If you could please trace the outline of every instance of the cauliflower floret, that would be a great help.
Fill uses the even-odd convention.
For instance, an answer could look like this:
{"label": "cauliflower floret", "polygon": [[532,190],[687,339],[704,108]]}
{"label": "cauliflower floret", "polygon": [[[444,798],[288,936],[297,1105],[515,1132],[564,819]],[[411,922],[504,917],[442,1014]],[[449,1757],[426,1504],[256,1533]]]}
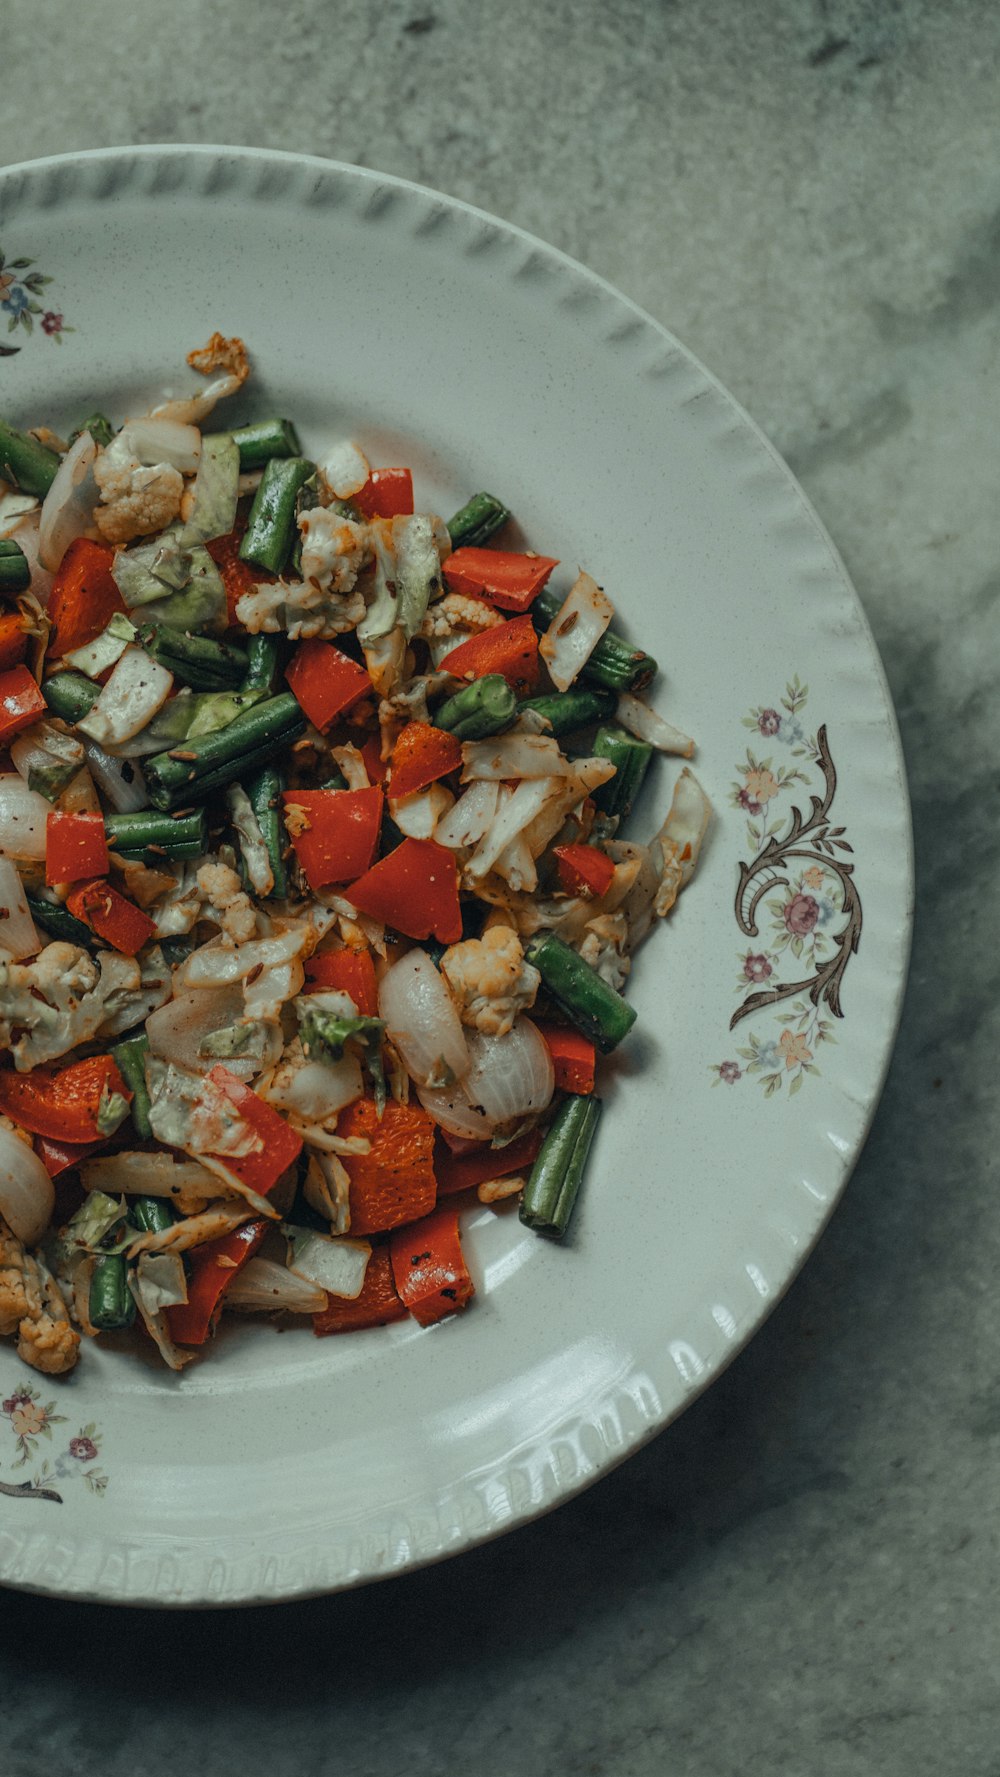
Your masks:
{"label": "cauliflower floret", "polygon": [[[95,963],[82,949],[58,941],[45,947],[32,963],[18,964],[0,949],[0,1049],[10,1049],[18,1071],[28,1071],[36,1065],[56,1059],[81,1042],[92,1040],[109,1015],[109,1003],[118,995],[138,990],[142,981],[139,962],[110,951],[100,951]],[[14,1042],[12,1032],[16,1029],[21,1033]]]}
{"label": "cauliflower floret", "polygon": [[629,925],[624,912],[598,915],[587,923],[584,937],[579,947],[579,953],[615,991],[621,991],[629,975],[631,962],[628,952],[629,940]]}
{"label": "cauliflower floret", "polygon": [[244,891],[238,873],[219,861],[202,865],[197,872],[196,880],[199,891],[212,906],[205,910],[208,917],[216,916],[224,933],[236,943],[245,942],[257,936],[256,913],[250,898]]}
{"label": "cauliflower floret", "polygon": [[472,939],[451,946],[444,954],[439,965],[457,1004],[462,1023],[489,1035],[500,1036],[510,1031],[518,1014],[534,1004],[540,980],[539,972],[524,961],[522,947],[517,935],[509,926],[498,925],[486,931],[482,939]]}
{"label": "cauliflower floret", "polygon": [[286,582],[280,579],[273,583],[262,583],[238,599],[236,610],[239,621],[251,634],[286,632],[290,639],[330,639],[356,627],[366,614],[363,595],[355,591],[344,597],[323,590],[313,582]]}
{"label": "cauliflower floret", "polygon": [[439,601],[429,608],[421,626],[420,633],[425,639],[447,639],[459,634],[478,634],[503,622],[503,616],[483,601],[460,593],[449,592]]}
{"label": "cauliflower floret", "polygon": [[298,525],[302,540],[301,569],[303,580],[313,583],[322,590],[344,596],[354,588],[358,575],[371,553],[367,526],[340,515],[331,507],[313,507],[299,515]]}
{"label": "cauliflower floret", "polygon": [[0,1334],[18,1334],[17,1353],[30,1366],[46,1374],[61,1374],[73,1368],[77,1360],[81,1336],[71,1326],[65,1303],[57,1284],[43,1264],[28,1253],[0,1218]]}
{"label": "cauliflower floret", "polygon": [[98,453],[93,470],[103,503],[95,509],[95,521],[102,536],[112,543],[125,543],[139,536],[153,534],[163,529],[178,516],[184,491],[184,480],[179,470],[166,463],[144,465],[132,453],[127,435],[119,434],[105,450]]}

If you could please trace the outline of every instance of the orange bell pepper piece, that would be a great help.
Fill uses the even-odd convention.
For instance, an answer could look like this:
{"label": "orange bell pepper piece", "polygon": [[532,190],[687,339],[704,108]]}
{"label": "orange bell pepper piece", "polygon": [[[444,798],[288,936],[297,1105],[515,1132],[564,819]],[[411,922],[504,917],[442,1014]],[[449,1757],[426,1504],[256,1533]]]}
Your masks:
{"label": "orange bell pepper piece", "polygon": [[19,611],[10,611],[0,614],[0,672],[4,672],[24,661],[28,645],[28,632],[25,619]]}
{"label": "orange bell pepper piece", "polygon": [[366,1270],[364,1284],[358,1297],[351,1300],[328,1295],[326,1308],[313,1315],[313,1329],[317,1337],[387,1324],[406,1318],[407,1312],[396,1289],[388,1245],[374,1246]]}
{"label": "orange bell pepper piece", "polygon": [[502,675],[516,692],[523,695],[534,686],[538,675],[538,638],[530,617],[526,615],[516,617],[472,636],[460,643],[441,659],[440,666],[456,677],[471,681],[495,673]]}
{"label": "orange bell pepper piece", "polygon": [[[335,884],[350,882],[368,870],[377,849],[382,818],[383,792],[379,786],[356,790],[333,790],[287,791],[282,794],[287,816],[293,809],[302,812],[289,822],[290,841],[311,887],[316,890]],[[302,816],[308,824],[297,831]]]}
{"label": "orange bell pepper piece", "polygon": [[494,1148],[488,1143],[479,1143],[462,1153],[451,1152],[443,1139],[437,1146],[434,1163],[439,1197],[449,1196],[484,1183],[518,1174],[532,1164],[541,1146],[542,1135],[540,1130],[532,1129],[502,1148]]}
{"label": "orange bell pepper piece", "polygon": [[96,935],[123,954],[133,956],[156,935],[156,927],[151,919],[103,878],[95,878],[79,884],[68,896],[66,904],[69,911],[94,931]]}
{"label": "orange bell pepper piece", "polygon": [[428,1326],[464,1308],[475,1292],[461,1249],[457,1211],[443,1206],[417,1222],[395,1231],[390,1237],[389,1246],[394,1282],[404,1305],[421,1325]]}
{"label": "orange bell pepper piece", "polygon": [[549,1050],[553,1063],[556,1088],[568,1091],[578,1095],[588,1095],[594,1091],[596,1071],[596,1049],[594,1044],[580,1032],[567,1027],[539,1020],[534,1021]]}
{"label": "orange bell pepper piece", "polygon": [[301,642],[285,673],[287,683],[310,722],[323,733],[328,729],[336,717],[346,712],[373,689],[369,675],[364,668],[327,641],[313,638]]}
{"label": "orange bell pepper piece", "polygon": [[607,855],[594,846],[579,843],[555,847],[553,854],[557,862],[557,873],[560,887],[572,896],[599,897],[606,893],[614,877],[615,865]]}
{"label": "orange bell pepper piece", "polygon": [[46,829],[46,884],[78,882],[83,879],[106,876],[110,868],[103,816],[99,814],[71,813],[54,810],[48,814]]}
{"label": "orange bell pepper piece", "polygon": [[436,1203],[437,1187],[433,1161],[434,1123],[419,1105],[402,1105],[390,1099],[380,1121],[373,1098],[363,1098],[345,1109],[338,1120],[338,1136],[367,1138],[372,1145],[366,1155],[342,1154],[341,1158],[350,1179],[350,1233],[352,1237],[384,1231],[412,1221],[428,1213]]}
{"label": "orange bell pepper piece", "polygon": [[437,780],[460,767],[462,763],[461,743],[456,736],[447,731],[419,721],[411,721],[399,734],[392,750],[387,787],[390,798],[401,798],[424,789]]}
{"label": "orange bell pepper piece", "polygon": [[365,518],[370,519],[378,517],[385,518],[412,514],[414,510],[414,497],[411,471],[407,468],[396,467],[371,470],[368,482],[360,491],[352,497],[352,503]]}
{"label": "orange bell pepper piece", "polygon": [[78,537],[68,546],[54,579],[47,612],[54,628],[49,643],[49,656],[55,659],[86,645],[101,634],[114,614],[127,611],[111,572],[115,551],[111,544]]}
{"label": "orange bell pepper piece", "polygon": [[22,663],[0,674],[0,742],[7,742],[43,716],[47,708],[45,701],[30,670]]}
{"label": "orange bell pepper piece", "polygon": [[360,911],[417,940],[433,936],[446,945],[457,941],[463,936],[455,855],[434,841],[408,838],[345,890],[346,898]]}
{"label": "orange bell pepper piece", "polygon": [[306,992],[335,991],[348,994],[362,1015],[373,1017],[378,1016],[378,992],[373,962],[369,951],[346,948],[323,952],[305,961]]}
{"label": "orange bell pepper piece", "polygon": [[132,1096],[112,1056],[97,1055],[59,1070],[37,1068],[28,1074],[0,1071],[0,1110],[30,1133],[59,1142],[78,1144],[102,1141],[105,1137],[98,1120],[102,1106],[112,1094],[118,1094],[130,1104]]}
{"label": "orange bell pepper piece", "polygon": [[498,608],[524,614],[547,581],[558,560],[529,553],[516,553],[466,545],[454,551],[443,563],[443,576],[450,591],[481,598]]}

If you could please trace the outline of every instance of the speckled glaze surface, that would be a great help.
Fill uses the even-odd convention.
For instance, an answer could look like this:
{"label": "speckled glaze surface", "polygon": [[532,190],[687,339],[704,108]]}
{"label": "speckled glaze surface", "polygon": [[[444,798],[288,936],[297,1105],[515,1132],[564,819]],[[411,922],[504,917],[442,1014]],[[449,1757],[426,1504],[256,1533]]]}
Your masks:
{"label": "speckled glaze surface", "polygon": [[[905,975],[911,907],[909,814],[895,722],[869,628],[835,551],[786,466],[722,388],[666,332],[599,279],[518,230],[422,189],[330,162],[243,149],[113,150],[12,168],[0,175],[0,245],[5,267],[4,411],[18,423],[68,424],[96,402],[119,415],[142,398],[187,384],[183,355],[216,328],[245,337],[255,364],[251,411],[294,414],[308,448],[347,432],[377,461],[411,463],[419,506],[448,512],[481,485],[503,494],[530,545],[591,569],[619,608],[622,626],[661,660],[655,705],[699,742],[694,766],[717,811],[701,871],[666,928],[641,952],[632,979],[638,1032],[609,1074],[608,1106],[571,1240],[558,1250],[528,1235],[511,1215],[469,1212],[467,1247],[480,1295],[468,1315],[425,1332],[409,1324],[328,1342],[254,1326],[224,1329],[208,1359],[177,1378],[102,1343],[65,1384],[42,1385],[0,1347],[0,1582],[42,1592],[163,1605],[275,1599],[345,1587],[445,1556],[541,1513],[598,1477],[670,1420],[727,1365],[795,1275],[830,1215],[867,1131],[891,1050]],[[636,826],[659,824],[675,773],[671,761],[657,770]],[[17,291],[39,266],[47,277],[30,330]]]}

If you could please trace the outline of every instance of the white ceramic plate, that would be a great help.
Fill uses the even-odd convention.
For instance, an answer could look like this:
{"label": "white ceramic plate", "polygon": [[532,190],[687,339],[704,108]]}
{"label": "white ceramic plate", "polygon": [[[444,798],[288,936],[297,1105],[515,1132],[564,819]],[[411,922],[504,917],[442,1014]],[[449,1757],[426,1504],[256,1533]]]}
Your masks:
{"label": "white ceramic plate", "polygon": [[[626,629],[661,660],[656,705],[699,742],[695,767],[718,812],[699,876],[633,972],[638,1031],[609,1073],[607,1108],[570,1241],[556,1248],[485,1208],[469,1214],[466,1244],[480,1294],[467,1315],[424,1332],[412,1323],[330,1341],[253,1324],[225,1328],[207,1358],[180,1376],[89,1341],[70,1381],[40,1379],[0,1346],[0,1582],[44,1592],[159,1605],[267,1600],[344,1587],[442,1557],[530,1519],[594,1480],[675,1417],[749,1338],[802,1264],[841,1192],[869,1125],[890,1053],[904,982],[912,897],[908,806],[894,717],[866,619],[830,542],[784,464],[723,389],[667,333],[602,281],[534,239],[459,203],[373,173],[304,157],[230,149],[144,148],[53,159],[0,173],[0,410],[16,423],[66,427],[97,405],[118,416],[158,390],[189,386],[183,356],[216,328],[245,337],[255,362],[251,412],[295,416],[308,448],[347,432],[378,462],[411,464],[421,506],[447,514],[482,486],[510,503],[531,546],[590,569],[611,594]],[[665,810],[676,766],[664,764],[644,797],[647,831]]]}

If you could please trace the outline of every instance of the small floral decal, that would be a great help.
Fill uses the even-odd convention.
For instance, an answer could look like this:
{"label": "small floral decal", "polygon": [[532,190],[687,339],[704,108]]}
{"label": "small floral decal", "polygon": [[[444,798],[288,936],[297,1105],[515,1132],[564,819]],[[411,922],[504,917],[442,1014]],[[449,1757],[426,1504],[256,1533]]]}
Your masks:
{"label": "small floral decal", "polygon": [[[787,1087],[789,1097],[801,1089],[806,1076],[820,1073],[815,1057],[820,1044],[834,1042],[833,1019],[843,1017],[839,992],[847,964],[861,942],[862,910],[844,827],[830,824],[837,779],[825,728],[809,734],[802,719],[809,693],[796,676],[777,704],[752,709],[742,722],[758,737],[737,767],[730,800],[747,815],[748,861],[741,863],[735,908],[738,925],[746,943],[739,953],[735,989],[742,1001],[729,1023],[732,1030],[744,1019],[790,1001],[775,1017],[773,1035],[751,1030],[732,1058],[711,1065],[712,1085],[733,1085],[754,1076],[768,1097]],[[805,817],[796,805],[785,811],[779,806],[795,784],[810,791],[810,812]],[[765,757],[759,752],[759,740],[776,743]],[[817,771],[822,779],[822,794],[813,792]]]}
{"label": "small floral decal", "polygon": [[[31,269],[37,262],[25,256],[7,260],[0,250],[0,323],[6,317],[8,335],[20,331],[32,335],[37,320],[42,332],[60,345],[63,335],[76,330],[67,325],[62,313],[44,306],[43,291],[54,281],[51,277]],[[0,342],[0,357],[15,356],[22,347]]]}
{"label": "small floral decal", "polygon": [[67,1415],[57,1412],[55,1401],[42,1402],[38,1389],[23,1384],[10,1396],[0,1402],[0,1431],[5,1425],[12,1437],[16,1454],[10,1465],[13,1472],[33,1464],[31,1473],[18,1481],[0,1479],[0,1495],[19,1498],[35,1498],[63,1504],[63,1497],[55,1483],[80,1483],[94,1495],[102,1496],[108,1484],[108,1477],[97,1465],[101,1444],[101,1436],[95,1423],[84,1425],[55,1455],[39,1454],[45,1445],[61,1444],[64,1433],[54,1440],[52,1427],[67,1424]]}

